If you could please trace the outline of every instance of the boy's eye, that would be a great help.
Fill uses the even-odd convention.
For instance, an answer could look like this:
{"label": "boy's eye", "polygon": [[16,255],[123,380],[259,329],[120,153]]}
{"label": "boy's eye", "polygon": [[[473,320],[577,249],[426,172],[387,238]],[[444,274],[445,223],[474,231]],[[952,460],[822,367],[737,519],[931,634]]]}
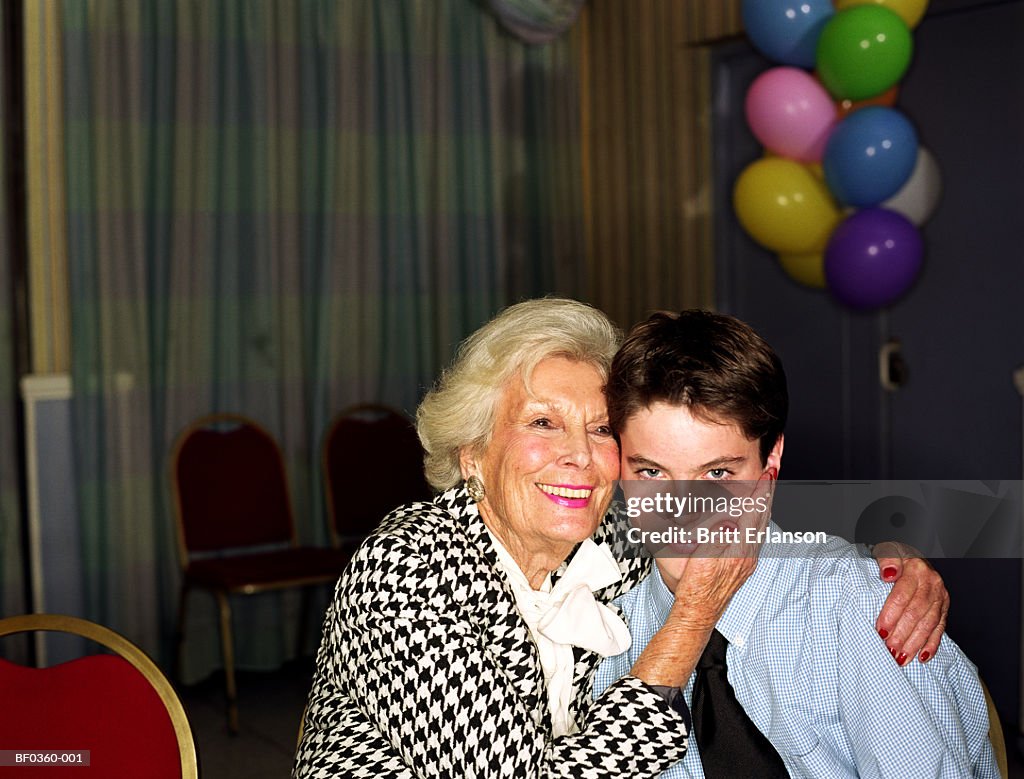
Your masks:
{"label": "boy's eye", "polygon": [[645,479],[657,479],[662,476],[662,472],[660,469],[652,468],[642,468],[637,471],[637,475]]}
{"label": "boy's eye", "polygon": [[707,474],[711,479],[723,479],[727,478],[730,474],[730,470],[723,468],[715,468],[708,471]]}

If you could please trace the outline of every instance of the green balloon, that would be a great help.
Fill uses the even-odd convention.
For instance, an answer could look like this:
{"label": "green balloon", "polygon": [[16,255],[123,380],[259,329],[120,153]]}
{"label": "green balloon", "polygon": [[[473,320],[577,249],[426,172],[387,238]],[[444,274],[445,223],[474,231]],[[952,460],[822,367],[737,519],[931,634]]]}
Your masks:
{"label": "green balloon", "polygon": [[836,100],[862,100],[881,94],[901,79],[910,63],[913,49],[912,35],[906,23],[895,13],[884,7],[871,4],[853,7],[834,14],[822,31],[818,42],[816,60],[818,78]]}

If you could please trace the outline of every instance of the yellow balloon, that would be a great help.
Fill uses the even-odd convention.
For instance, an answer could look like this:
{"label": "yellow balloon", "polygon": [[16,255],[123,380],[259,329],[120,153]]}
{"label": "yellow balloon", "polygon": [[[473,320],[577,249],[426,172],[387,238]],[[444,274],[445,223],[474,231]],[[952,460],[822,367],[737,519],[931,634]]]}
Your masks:
{"label": "yellow balloon", "polygon": [[837,12],[850,8],[871,3],[885,7],[900,16],[910,29],[914,28],[924,16],[929,0],[834,0],[834,6]]}
{"label": "yellow balloon", "polygon": [[817,289],[824,289],[826,285],[824,266],[824,255],[820,252],[805,254],[785,254],[779,255],[779,263],[788,276],[795,281],[805,286]]}
{"label": "yellow balloon", "polygon": [[733,204],[742,227],[758,243],[780,254],[806,254],[823,250],[832,231],[840,218],[840,213],[825,183],[801,163],[783,158],[761,158],[748,165],[737,179],[733,192]]}

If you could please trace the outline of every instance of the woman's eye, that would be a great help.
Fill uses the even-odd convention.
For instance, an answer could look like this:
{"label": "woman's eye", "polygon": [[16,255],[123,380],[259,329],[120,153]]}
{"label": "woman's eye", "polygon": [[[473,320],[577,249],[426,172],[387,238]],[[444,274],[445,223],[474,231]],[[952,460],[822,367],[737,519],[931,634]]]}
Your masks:
{"label": "woman's eye", "polygon": [[594,431],[595,434],[601,436],[608,437],[613,435],[612,431],[609,425],[600,425],[595,428]]}
{"label": "woman's eye", "polygon": [[532,421],[531,424],[532,426],[542,428],[548,428],[552,427],[552,423],[550,419],[546,418],[539,418]]}

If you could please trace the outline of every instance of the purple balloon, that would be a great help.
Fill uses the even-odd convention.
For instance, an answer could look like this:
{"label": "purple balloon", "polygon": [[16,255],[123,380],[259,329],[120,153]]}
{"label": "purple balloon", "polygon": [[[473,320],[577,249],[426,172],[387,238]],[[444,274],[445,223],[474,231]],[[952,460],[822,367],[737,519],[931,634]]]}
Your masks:
{"label": "purple balloon", "polygon": [[917,228],[901,214],[882,208],[867,208],[854,213],[837,226],[830,238],[825,251],[824,264],[827,288],[842,303],[855,309],[870,309],[886,306],[894,302],[908,291],[920,273],[923,257],[923,241]]}

